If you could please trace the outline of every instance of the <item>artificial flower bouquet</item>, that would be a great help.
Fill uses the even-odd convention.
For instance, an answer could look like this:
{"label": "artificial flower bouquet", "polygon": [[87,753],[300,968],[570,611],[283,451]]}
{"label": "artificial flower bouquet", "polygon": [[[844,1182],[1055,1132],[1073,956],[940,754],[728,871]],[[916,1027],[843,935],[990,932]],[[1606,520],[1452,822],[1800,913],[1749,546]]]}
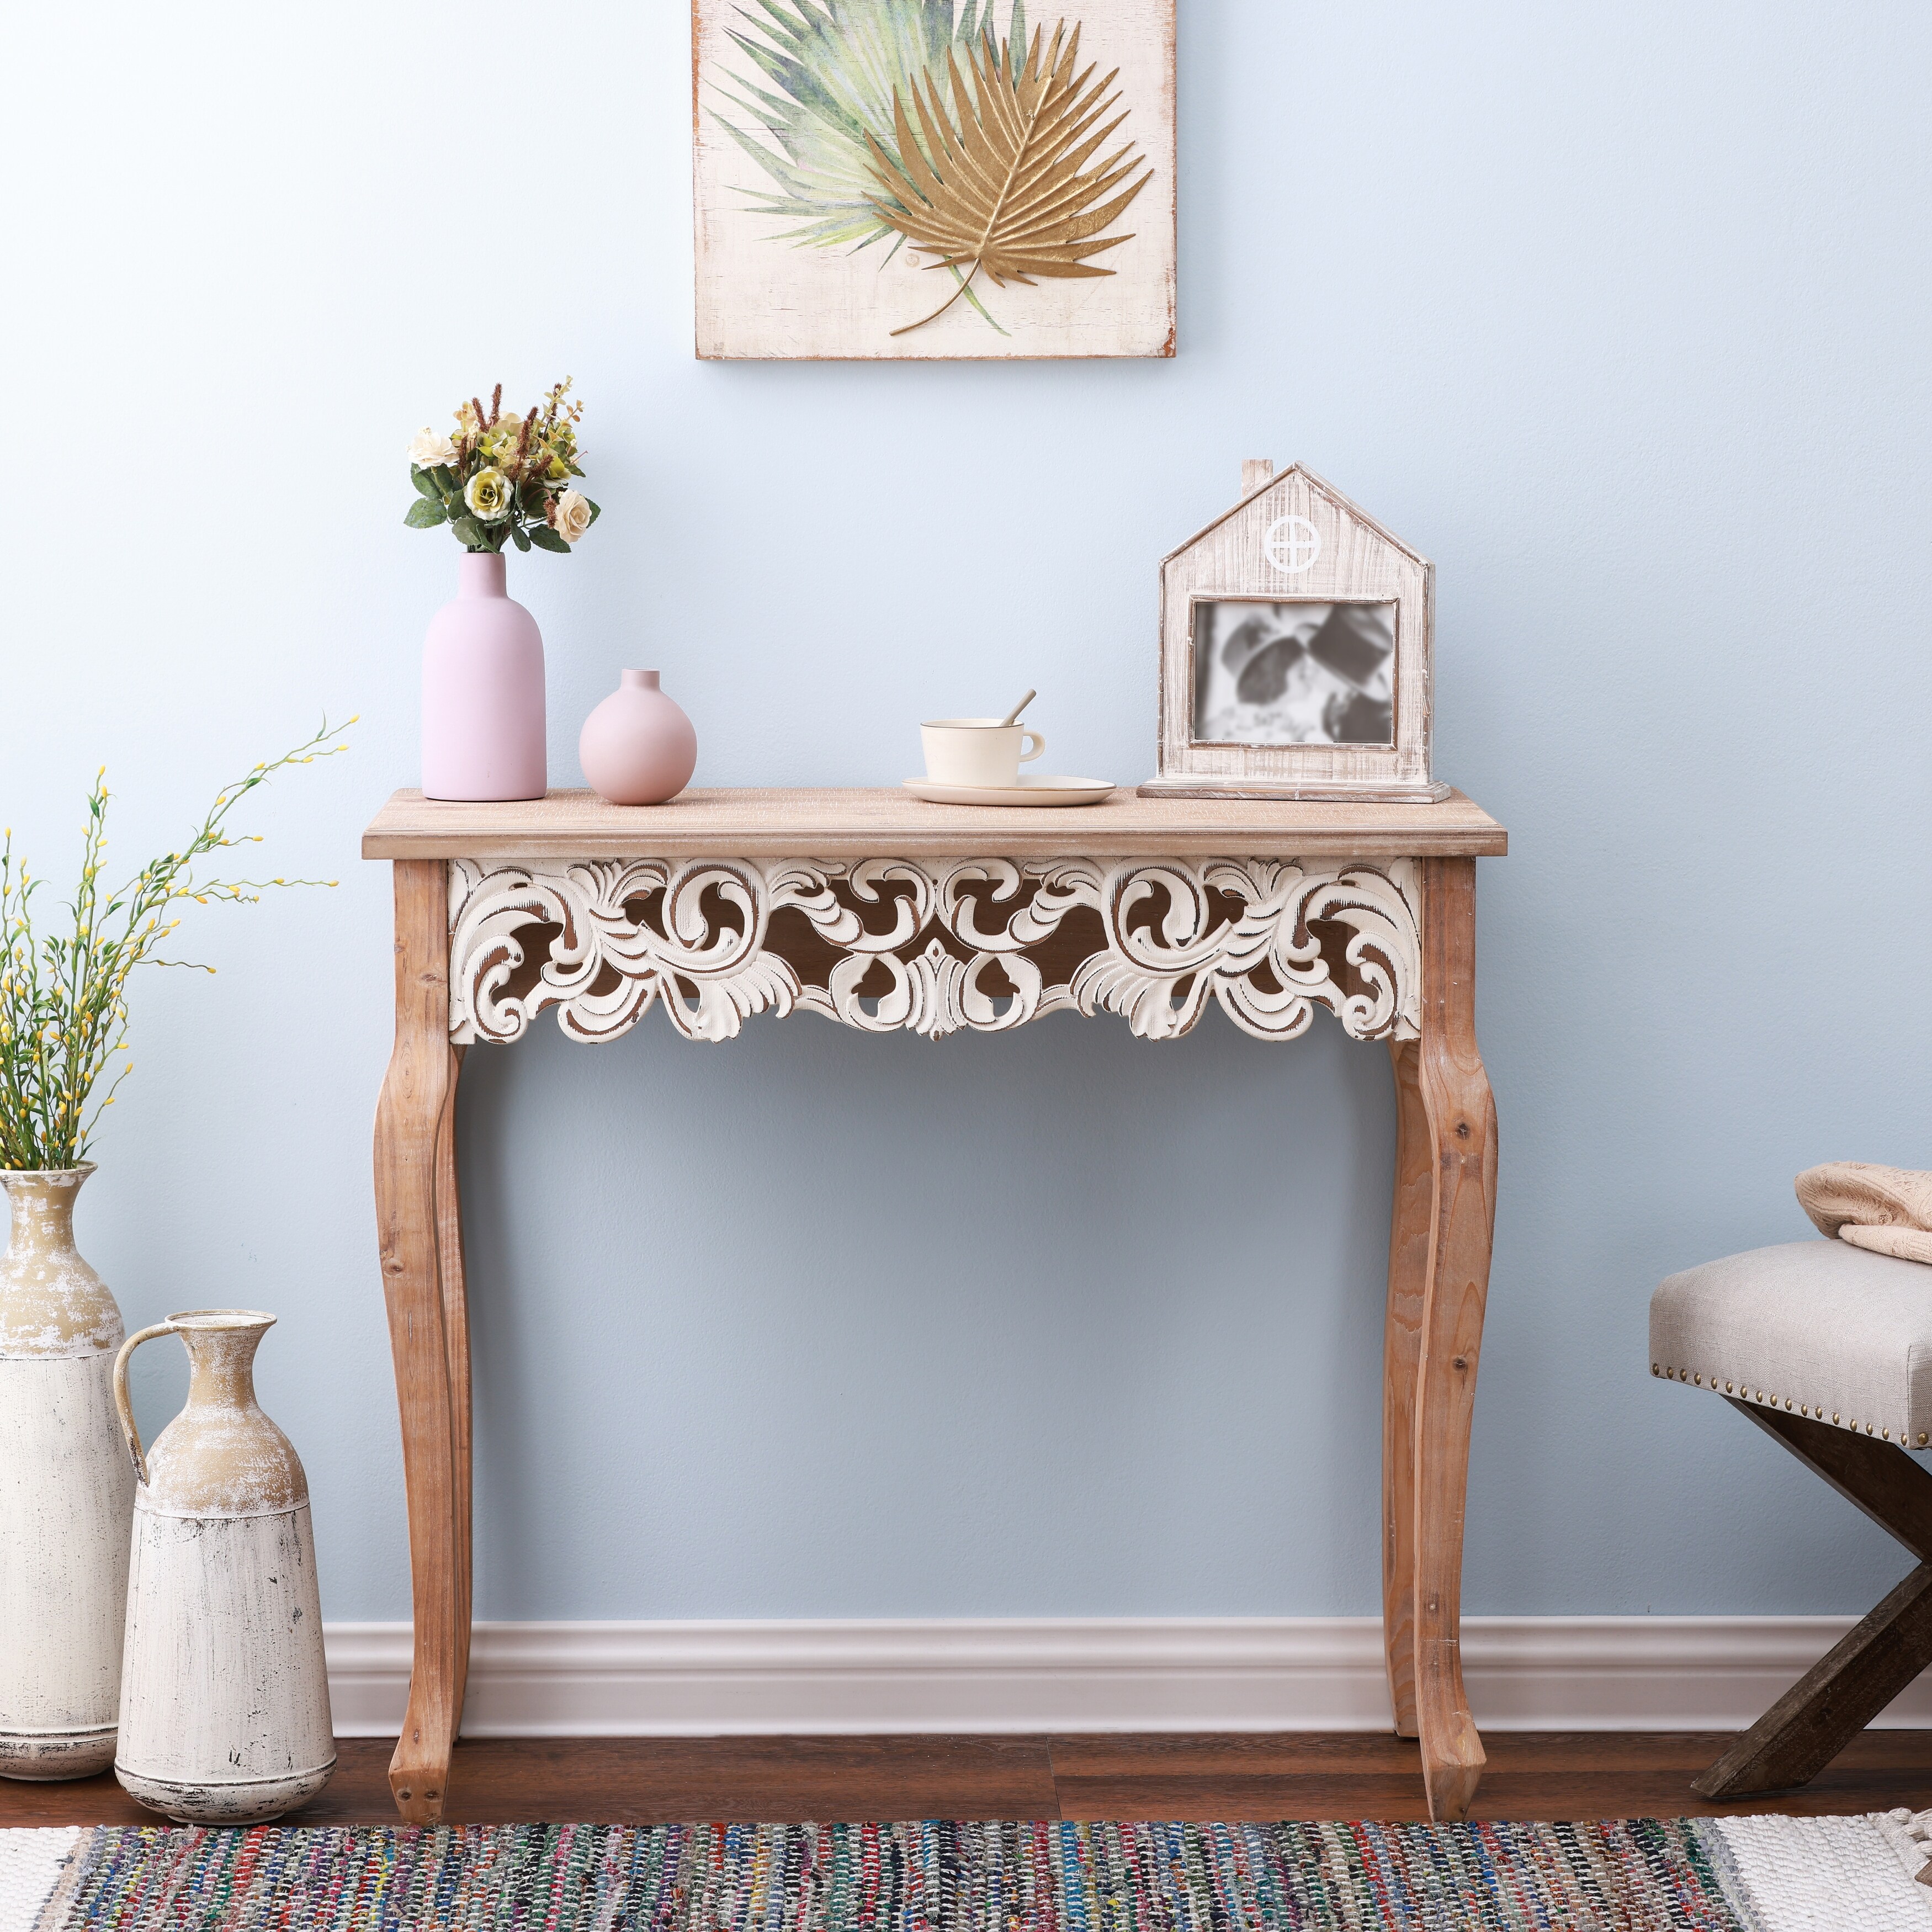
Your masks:
{"label": "artificial flower bouquet", "polygon": [[552,388],[543,405],[521,416],[502,412],[501,383],[494,391],[488,413],[474,398],[458,409],[454,436],[425,427],[409,448],[411,479],[418,494],[404,520],[412,528],[430,529],[446,524],[469,551],[499,554],[507,537],[522,552],[536,548],[566,554],[598,517],[600,508],[571,484],[584,475],[578,464],[576,430],[582,404],[566,400],[572,382],[568,380]]}

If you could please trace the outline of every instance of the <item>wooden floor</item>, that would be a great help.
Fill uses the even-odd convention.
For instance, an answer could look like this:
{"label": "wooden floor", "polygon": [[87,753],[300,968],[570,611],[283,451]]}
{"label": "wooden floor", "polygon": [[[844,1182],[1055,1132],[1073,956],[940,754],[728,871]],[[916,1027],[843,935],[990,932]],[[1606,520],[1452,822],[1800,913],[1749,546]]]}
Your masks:
{"label": "wooden floor", "polygon": [[[1292,1735],[477,1740],[460,1744],[452,1779],[447,1822],[580,1822],[634,1824],[686,1820],[844,1821],[912,1819],[1416,1820],[1425,1816],[1414,1746],[1387,1735]],[[1810,1786],[1778,1798],[1714,1807],[1694,1797],[1689,1781],[1730,1740],[1715,1733],[1491,1733],[1477,1816],[1526,1820],[1761,1812],[1844,1813],[1932,1806],[1932,1730],[1867,1732]],[[155,1822],[107,1776],[64,1784],[0,1780],[0,1826]],[[328,1824],[394,1822],[385,1775],[392,1746],[386,1740],[347,1739],[331,1785],[289,1822]]]}

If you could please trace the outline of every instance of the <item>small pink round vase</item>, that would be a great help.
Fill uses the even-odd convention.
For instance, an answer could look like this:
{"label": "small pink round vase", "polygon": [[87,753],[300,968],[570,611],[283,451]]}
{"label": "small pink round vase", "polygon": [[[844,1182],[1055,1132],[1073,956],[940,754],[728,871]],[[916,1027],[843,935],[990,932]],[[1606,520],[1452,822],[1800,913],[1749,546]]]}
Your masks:
{"label": "small pink round vase", "polygon": [[584,772],[596,793],[610,802],[626,806],[667,802],[685,788],[694,772],[698,749],[695,730],[683,710],[660,689],[658,671],[625,669],[619,689],[603,700],[586,718],[580,738],[579,755]]}
{"label": "small pink round vase", "polygon": [[505,559],[500,554],[467,551],[459,557],[458,596],[436,613],[426,635],[423,665],[422,786],[428,799],[461,801],[512,801],[542,798],[548,783],[544,650],[540,631],[529,611],[506,596]]}

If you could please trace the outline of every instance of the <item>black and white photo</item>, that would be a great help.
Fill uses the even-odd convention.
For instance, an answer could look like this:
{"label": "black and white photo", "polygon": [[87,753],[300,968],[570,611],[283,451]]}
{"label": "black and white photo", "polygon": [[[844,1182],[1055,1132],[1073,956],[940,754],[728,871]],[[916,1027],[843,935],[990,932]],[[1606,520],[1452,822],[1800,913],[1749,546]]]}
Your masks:
{"label": "black and white photo", "polygon": [[1430,775],[1430,674],[1434,614],[1432,568],[1427,560],[1301,464],[1276,475],[1269,459],[1251,458],[1241,464],[1241,494],[1234,506],[1164,559],[1160,569],[1159,769],[1141,788],[1142,796],[1440,802],[1450,790]]}
{"label": "black and white photo", "polygon": [[1297,745],[1388,746],[1394,742],[1394,681],[1397,605],[1393,602],[1289,602],[1203,598],[1192,604],[1194,690],[1193,740],[1196,743],[1263,746]]}

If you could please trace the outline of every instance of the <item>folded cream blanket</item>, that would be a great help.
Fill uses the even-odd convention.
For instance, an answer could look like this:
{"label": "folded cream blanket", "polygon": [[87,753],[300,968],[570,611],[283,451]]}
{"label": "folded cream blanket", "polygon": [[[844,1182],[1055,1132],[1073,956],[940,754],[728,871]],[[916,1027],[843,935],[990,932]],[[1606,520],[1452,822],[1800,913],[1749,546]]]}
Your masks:
{"label": "folded cream blanket", "polygon": [[1821,1232],[1873,1251],[1932,1265],[1932,1174],[1858,1162],[1835,1162],[1816,1166],[1798,1175],[1795,1184],[1798,1200]]}

